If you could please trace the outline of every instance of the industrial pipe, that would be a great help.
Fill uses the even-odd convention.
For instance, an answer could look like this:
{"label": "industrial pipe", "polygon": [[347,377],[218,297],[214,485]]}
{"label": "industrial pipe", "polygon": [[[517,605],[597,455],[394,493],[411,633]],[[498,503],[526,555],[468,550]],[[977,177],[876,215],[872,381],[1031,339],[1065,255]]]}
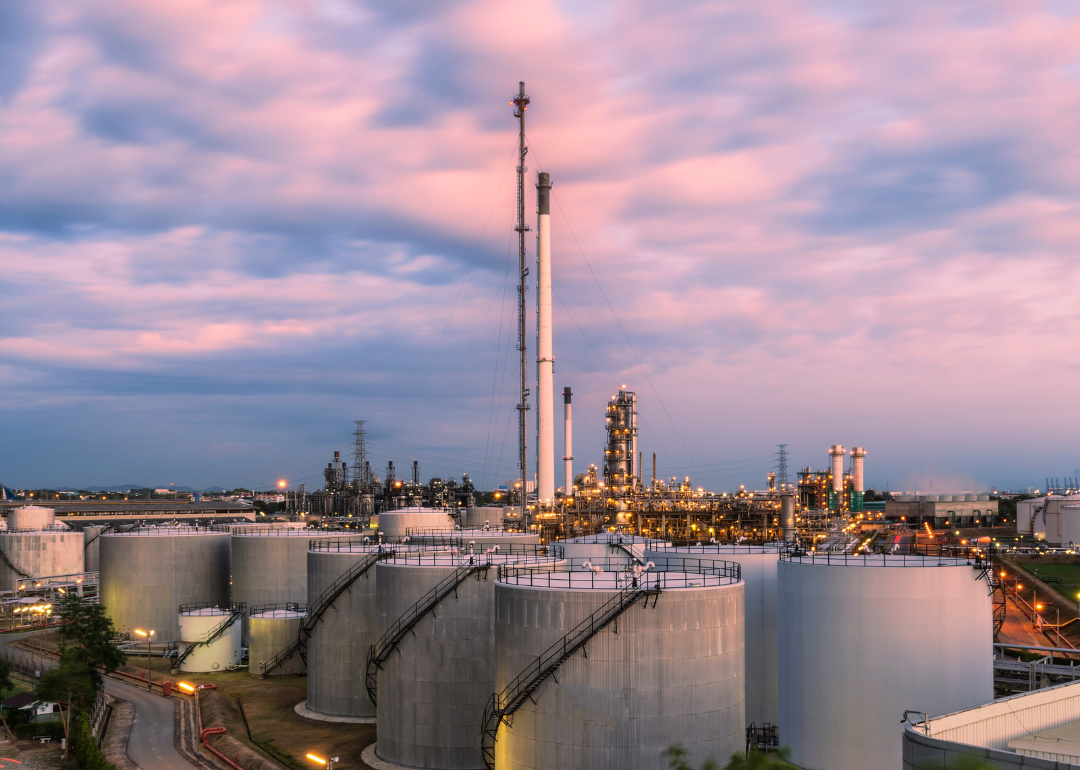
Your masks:
{"label": "industrial pipe", "polygon": [[537,407],[538,435],[538,504],[543,507],[553,506],[555,487],[554,452],[553,395],[552,297],[550,235],[550,174],[542,171],[538,176],[538,242],[537,255],[538,269],[537,320],[537,374],[538,384]]}
{"label": "industrial pipe", "polygon": [[573,474],[572,429],[572,412],[571,401],[572,391],[568,385],[563,391],[564,405],[564,454],[563,458],[565,465],[565,496],[574,497]]}

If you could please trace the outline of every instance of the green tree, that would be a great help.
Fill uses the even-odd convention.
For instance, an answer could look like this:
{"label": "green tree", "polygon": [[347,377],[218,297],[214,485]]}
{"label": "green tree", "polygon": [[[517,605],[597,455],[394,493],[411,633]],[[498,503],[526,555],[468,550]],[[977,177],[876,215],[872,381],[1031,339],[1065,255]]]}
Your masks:
{"label": "green tree", "polygon": [[[11,671],[10,664],[4,660],[0,660],[0,692],[8,692],[14,688],[14,684],[10,677]],[[3,708],[0,708],[0,719],[7,734],[12,746],[15,747],[15,739],[11,731],[3,712]]]}
{"label": "green tree", "polygon": [[115,635],[112,622],[105,614],[105,607],[92,603],[74,594],[68,594],[60,604],[60,613],[64,623],[59,627],[61,664],[79,664],[81,668],[72,668],[82,676],[88,676],[93,685],[95,694],[103,685],[103,675],[114,671],[126,662],[125,655],[111,642]]}
{"label": "green tree", "polygon": [[[755,748],[750,750],[748,754],[738,753],[733,754],[722,770],[781,770],[785,768],[796,768],[788,760],[790,753],[786,747],[770,753],[762,752]],[[688,751],[680,745],[676,744],[668,748],[665,752],[672,770],[694,770],[687,760]],[[720,770],[718,763],[711,759],[707,759],[702,765],[700,770]]]}

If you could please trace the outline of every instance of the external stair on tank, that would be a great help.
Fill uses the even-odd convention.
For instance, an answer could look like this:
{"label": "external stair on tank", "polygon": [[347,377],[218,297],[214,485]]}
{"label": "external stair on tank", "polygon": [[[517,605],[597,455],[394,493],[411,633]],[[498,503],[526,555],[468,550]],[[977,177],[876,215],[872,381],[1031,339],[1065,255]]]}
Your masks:
{"label": "external stair on tank", "polygon": [[[244,616],[246,609],[246,603],[231,603],[222,609],[229,611],[228,616],[217,626],[208,633],[205,639],[195,642],[187,647],[177,658],[172,668],[179,669],[183,662],[200,646],[208,646],[219,638],[233,625]],[[217,606],[204,602],[180,605],[177,613],[182,614],[200,609],[205,609]]]}
{"label": "external stair on tank", "polygon": [[495,750],[499,727],[519,709],[547,679],[553,678],[557,669],[577,651],[584,648],[588,641],[614,621],[643,597],[647,605],[649,596],[660,596],[659,578],[657,584],[650,589],[645,583],[627,588],[612,598],[539,656],[534,664],[524,670],[500,693],[493,694],[486,708],[481,726],[481,745],[484,762],[488,770],[495,770]]}
{"label": "external stair on tank", "polygon": [[457,587],[473,574],[490,569],[489,562],[474,562],[474,557],[470,557],[469,562],[460,566],[422,597],[394,622],[376,644],[370,647],[367,660],[366,677],[366,688],[372,703],[377,705],[377,674],[383,664],[397,648],[405,635],[411,631],[424,616],[430,612],[445,598],[456,591]]}
{"label": "external stair on tank", "polygon": [[262,678],[266,678],[270,673],[298,652],[306,663],[307,644],[314,629],[325,613],[339,596],[351,587],[353,583],[367,572],[381,560],[393,555],[393,549],[384,550],[380,548],[355,564],[319,595],[300,625],[297,640],[263,664],[260,671]]}

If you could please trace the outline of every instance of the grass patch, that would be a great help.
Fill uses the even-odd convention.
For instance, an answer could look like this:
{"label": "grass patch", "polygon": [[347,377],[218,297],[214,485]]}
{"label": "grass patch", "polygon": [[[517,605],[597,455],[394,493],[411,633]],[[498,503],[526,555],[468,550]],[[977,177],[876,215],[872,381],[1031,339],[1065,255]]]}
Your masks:
{"label": "grass patch", "polygon": [[1080,564],[1061,564],[1030,562],[1017,562],[1020,566],[1033,575],[1038,571],[1037,575],[1040,579],[1051,578],[1059,578],[1063,585],[1080,585]]}

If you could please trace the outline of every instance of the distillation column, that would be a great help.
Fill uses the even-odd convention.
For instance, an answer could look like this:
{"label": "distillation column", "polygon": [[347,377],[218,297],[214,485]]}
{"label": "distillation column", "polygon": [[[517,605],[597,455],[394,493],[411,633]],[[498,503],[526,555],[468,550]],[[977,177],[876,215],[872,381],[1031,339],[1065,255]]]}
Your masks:
{"label": "distillation column", "polygon": [[537,406],[538,434],[538,501],[541,507],[553,506],[555,496],[553,386],[552,313],[551,257],[550,246],[550,175],[544,171],[538,174],[538,297],[538,335],[537,370],[538,387]]}
{"label": "distillation column", "polygon": [[789,543],[793,542],[797,539],[795,490],[789,486],[785,485],[780,491],[780,522],[782,534],[782,540]]}
{"label": "distillation column", "polygon": [[851,505],[851,510],[856,511],[864,511],[864,459],[866,455],[865,449],[861,447],[854,447],[851,452],[852,460],[852,469],[853,491]]}
{"label": "distillation column", "polygon": [[564,405],[564,455],[563,459],[565,464],[565,496],[574,497],[573,472],[572,435],[572,410],[571,401],[572,391],[568,385],[563,391]]}
{"label": "distillation column", "polygon": [[830,450],[829,454],[831,459],[832,473],[833,511],[841,511],[843,508],[843,467],[845,452],[843,445],[833,445]]}

